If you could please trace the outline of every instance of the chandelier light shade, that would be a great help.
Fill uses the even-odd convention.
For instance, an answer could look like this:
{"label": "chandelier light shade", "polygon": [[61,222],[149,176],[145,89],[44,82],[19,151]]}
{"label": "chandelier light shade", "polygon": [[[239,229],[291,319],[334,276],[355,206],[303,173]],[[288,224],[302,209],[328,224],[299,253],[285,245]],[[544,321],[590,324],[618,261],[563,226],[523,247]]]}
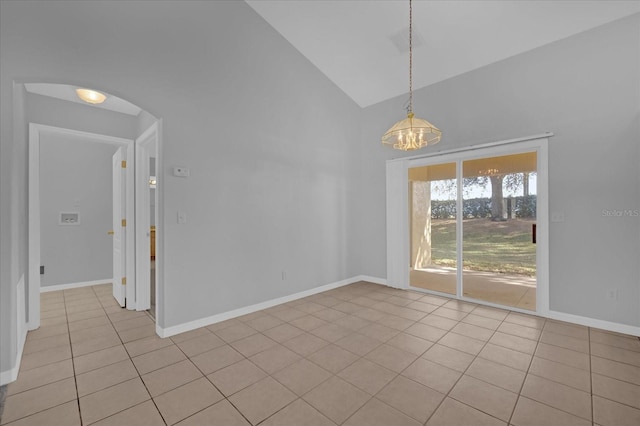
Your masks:
{"label": "chandelier light shade", "polygon": [[382,137],[382,143],[386,144],[393,145],[393,148],[406,151],[419,149],[439,142],[441,137],[441,131],[426,120],[414,117],[413,112],[409,112],[406,118],[393,125]]}
{"label": "chandelier light shade", "polygon": [[412,0],[409,0],[409,103],[407,117],[393,125],[382,137],[382,143],[392,145],[394,149],[404,150],[403,151],[415,150],[440,142],[442,132],[432,124],[426,120],[415,117],[412,106]]}

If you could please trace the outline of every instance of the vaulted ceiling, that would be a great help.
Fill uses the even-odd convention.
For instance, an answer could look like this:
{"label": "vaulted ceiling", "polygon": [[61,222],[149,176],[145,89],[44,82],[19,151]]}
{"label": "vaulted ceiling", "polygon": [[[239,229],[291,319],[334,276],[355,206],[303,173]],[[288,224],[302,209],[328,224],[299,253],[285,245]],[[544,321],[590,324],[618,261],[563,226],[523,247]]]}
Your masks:
{"label": "vaulted ceiling", "polygon": [[[588,0],[557,0],[551,1],[531,0],[413,0],[414,51],[414,89],[426,86],[556,41],[624,17],[640,11],[640,1]],[[285,38],[359,105],[365,107],[408,92],[408,36],[409,0],[244,0]]]}

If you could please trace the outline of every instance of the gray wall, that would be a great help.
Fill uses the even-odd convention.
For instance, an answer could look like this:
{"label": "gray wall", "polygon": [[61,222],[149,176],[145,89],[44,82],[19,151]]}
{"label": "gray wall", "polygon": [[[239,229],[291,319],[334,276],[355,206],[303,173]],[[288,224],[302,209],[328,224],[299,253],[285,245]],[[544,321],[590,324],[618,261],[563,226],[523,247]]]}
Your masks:
{"label": "gray wall", "polygon": [[[1,96],[2,107],[1,148],[11,153],[7,155],[2,151],[2,168],[0,168],[0,184],[9,186],[11,196],[1,193],[0,214],[8,218],[9,207],[12,214],[8,229],[1,228],[0,247],[5,248],[10,253],[0,259],[1,290],[0,323],[0,337],[3,344],[0,348],[0,371],[7,371],[14,366],[17,340],[15,334],[15,308],[16,292],[15,285],[22,275],[27,282],[26,270],[28,255],[27,232],[28,204],[28,193],[27,189],[28,163],[27,127],[30,122],[132,139],[135,137],[143,117],[135,117],[85,105],[27,93],[21,84],[17,84],[12,96]],[[0,76],[3,85],[2,93],[7,93],[4,85],[8,84],[10,94],[12,86],[11,81],[4,81],[9,74],[4,69],[7,62],[3,60]],[[6,38],[3,34],[1,38],[4,59]],[[17,103],[17,114],[13,114],[11,100]],[[13,173],[13,186],[8,184]],[[5,158],[9,158],[8,165],[4,165]],[[36,81],[47,81],[39,77]],[[28,313],[28,305],[24,312]],[[11,203],[5,202],[11,198]],[[11,242],[9,236],[14,237]],[[102,276],[96,279],[106,278]]]}
{"label": "gray wall", "polygon": [[[427,119],[444,131],[440,144],[426,149],[425,153],[549,132],[556,134],[549,142],[549,211],[564,211],[565,223],[550,223],[550,310],[636,326],[640,325],[640,217],[603,217],[602,210],[640,210],[640,78],[640,15],[636,15],[537,49],[414,92],[414,109],[417,116]],[[364,109],[362,126],[362,168],[360,205],[363,213],[359,235],[362,258],[362,274],[386,278],[385,159],[400,157],[400,153],[380,145],[380,137],[402,114],[406,95]],[[618,301],[605,300],[606,288],[618,288]]]}
{"label": "gray wall", "polygon": [[[2,92],[14,79],[81,84],[117,95],[163,119],[163,148],[159,154],[167,173],[162,176],[166,220],[158,225],[163,232],[166,250],[164,262],[164,315],[158,316],[158,325],[168,327],[351,277],[359,273],[359,256],[353,230],[356,226],[360,108],[352,101],[243,2],[140,2],[2,2]],[[2,146],[11,145],[9,116],[2,113]],[[175,178],[169,172],[173,166],[190,167],[191,178]],[[175,221],[178,209],[187,213],[188,223],[180,226]],[[102,18],[83,28],[85,17],[97,15]],[[26,191],[26,179],[16,182],[17,191]],[[287,270],[286,280],[282,280],[282,270]]]}
{"label": "gray wall", "polygon": [[134,140],[137,135],[137,131],[141,118],[87,105],[34,94],[27,92],[25,101],[26,121],[40,124],[69,129]]}
{"label": "gray wall", "polygon": [[[112,215],[112,157],[118,146],[88,140],[84,138],[74,138],[57,135],[46,134],[41,138],[40,149],[41,252],[41,264],[45,266],[45,274],[41,276],[41,286],[76,283],[100,280],[110,282],[113,275],[113,257],[112,238],[106,232],[113,228]],[[80,221],[77,225],[60,225],[59,220],[60,212],[78,212]]]}
{"label": "gray wall", "polygon": [[[112,228],[111,157],[116,150],[115,146],[89,140],[63,139],[45,133],[41,140],[40,163],[41,183],[41,264],[45,266],[45,274],[41,276],[41,286],[77,283],[112,278],[112,253],[111,238],[105,232]],[[91,106],[28,93],[25,100],[26,121],[35,123],[105,135],[133,139],[137,132],[140,118]],[[81,215],[81,226],[60,226],[56,220],[60,211],[80,211]],[[75,206],[76,199],[80,199],[80,206]]]}
{"label": "gray wall", "polygon": [[[25,271],[26,233],[21,231],[14,242],[9,237],[12,224],[24,231],[20,216],[26,209],[24,201],[7,204],[13,194],[26,194],[26,145],[13,140],[12,81],[57,82],[92,87],[125,98],[163,120],[163,147],[160,152],[165,216],[161,224],[165,242],[163,307],[157,323],[164,328],[364,273],[385,278],[384,160],[397,154],[379,146],[379,137],[401,112],[406,96],[362,110],[243,2],[1,2],[0,17],[0,92],[0,198],[0,309],[0,369],[4,371],[14,366],[10,348],[16,279]],[[636,16],[430,87],[416,94],[416,110],[446,131],[439,149],[554,130],[551,151],[551,209],[566,211],[567,221],[552,228],[552,309],[632,324],[638,324],[638,233],[635,219],[604,219],[599,210],[620,205],[638,208],[638,24]],[[615,306],[602,304],[602,282],[610,281],[612,273],[622,295]],[[174,165],[190,167],[191,178],[173,178],[169,172]],[[187,212],[188,224],[176,224],[177,211]],[[593,192],[602,196],[594,203]]]}

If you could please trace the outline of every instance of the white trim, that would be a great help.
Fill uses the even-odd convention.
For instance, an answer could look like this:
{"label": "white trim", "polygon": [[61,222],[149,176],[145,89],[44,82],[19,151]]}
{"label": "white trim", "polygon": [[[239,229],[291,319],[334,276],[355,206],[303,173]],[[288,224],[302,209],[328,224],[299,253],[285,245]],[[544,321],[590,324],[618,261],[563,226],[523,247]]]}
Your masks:
{"label": "white trim", "polygon": [[[157,120],[135,140],[135,159],[136,163],[134,180],[135,192],[135,213],[136,227],[135,232],[136,268],[136,281],[135,292],[136,310],[150,310],[150,288],[149,284],[150,280],[150,209],[149,169],[150,148],[154,146],[157,153],[157,146],[159,127]],[[160,176],[156,172],[156,191],[158,186],[163,184]],[[154,220],[157,224],[157,212]],[[154,319],[157,313],[153,312]]]}
{"label": "white trim", "polygon": [[381,285],[388,286],[387,281],[387,279],[383,278],[376,277],[364,275],[360,275],[356,277],[360,281],[364,281],[372,283]]}
{"label": "white trim", "polygon": [[[29,254],[28,265],[29,311],[28,325],[31,330],[38,328],[40,324],[40,294],[41,290],[40,269],[41,232],[40,222],[40,138],[42,133],[51,133],[84,137],[90,142],[100,142],[123,146],[128,146],[127,151],[133,159],[133,140],[117,137],[30,122],[28,138],[29,144],[29,169],[28,186],[29,190],[28,219],[28,250]],[[131,257],[127,259],[127,264],[131,263],[135,266],[134,252],[132,248]],[[132,287],[135,283],[135,273],[130,279]],[[131,220],[131,226],[135,227],[135,220]],[[129,172],[133,177],[133,166]],[[133,212],[133,204],[130,211]]]}
{"label": "white trim", "polygon": [[640,327],[618,323],[581,316],[555,311],[548,311],[548,318],[552,319],[581,325],[593,328],[611,331],[634,336],[640,337]]}
{"label": "white trim", "polygon": [[555,135],[551,132],[546,132],[546,133],[524,137],[485,143],[456,148],[448,150],[438,151],[426,154],[421,154],[413,156],[402,157],[394,159],[387,160],[387,162],[401,161],[427,158],[434,158],[440,156],[462,152],[467,152],[496,146],[500,146],[515,143],[541,139],[548,138]]}
{"label": "white trim", "polygon": [[134,140],[118,137],[94,133],[78,130],[59,127],[30,122],[29,124],[30,130],[35,128],[39,133],[48,132],[63,135],[88,138],[88,142],[108,143],[108,144],[124,146],[131,144]]}
{"label": "white trim", "polygon": [[26,314],[25,310],[26,306],[26,292],[24,274],[22,274],[16,288],[17,292],[16,296],[17,302],[16,316],[18,352],[18,360],[17,364],[19,365],[28,330],[28,324],[26,320]]}
{"label": "white trim", "polygon": [[163,179],[164,173],[164,168],[163,164],[164,158],[163,129],[163,120],[161,118],[156,121],[157,125],[156,158],[155,165],[156,171],[157,187],[155,193],[155,214],[156,236],[155,283],[156,294],[155,295],[155,308],[154,319],[157,324],[164,324],[164,314],[165,310],[164,301],[164,210],[164,183]]}
{"label": "white trim", "polygon": [[[399,288],[409,288],[409,249],[410,241],[408,221],[408,172],[410,168],[450,162],[456,162],[456,176],[459,181],[462,177],[461,163],[471,159],[536,151],[538,164],[537,171],[537,237],[536,254],[537,269],[536,315],[546,316],[549,308],[549,279],[548,275],[549,263],[548,196],[548,139],[553,133],[545,134],[483,144],[428,154],[391,160],[386,160],[387,196],[387,280]],[[458,249],[457,256],[458,262],[455,298],[459,300],[465,299],[462,293],[462,255]],[[462,231],[460,227],[461,217],[457,214],[456,238],[458,247],[462,246]],[[458,184],[457,208],[460,212],[462,188]],[[508,309],[508,306],[494,305]]]}
{"label": "white trim", "polygon": [[2,386],[10,383],[16,380],[17,380],[17,378],[20,366],[20,361],[21,357],[19,357],[16,365],[14,368],[0,372],[0,386]]}
{"label": "white trim", "polygon": [[[368,281],[370,277],[361,275],[353,277],[307,290],[256,304],[240,308],[200,319],[165,328],[160,327],[156,322],[156,333],[163,338],[168,337],[227,320],[252,313],[278,305],[313,295],[361,281]],[[383,281],[379,278],[375,280]]]}
{"label": "white trim", "polygon": [[585,326],[593,328],[611,331],[634,336],[640,337],[640,327],[623,324],[581,316],[555,311],[548,311],[546,314],[538,313],[528,310],[515,307],[488,302],[483,300],[464,297],[460,299],[456,299],[455,295],[416,287],[409,287],[409,290],[442,297],[454,300],[459,300],[484,306],[492,307],[532,316],[536,316]]}
{"label": "white trim", "polygon": [[457,188],[456,195],[456,237],[456,296],[463,298],[464,296],[464,283],[463,285],[464,275],[463,251],[464,243],[464,228],[463,224],[464,206],[464,197],[463,193],[464,185],[463,166],[464,158],[459,158],[455,161],[456,173],[456,184]]}
{"label": "white trim", "polygon": [[125,170],[125,216],[127,219],[125,249],[125,255],[126,261],[124,267],[125,277],[127,277],[127,284],[125,288],[125,294],[127,299],[126,308],[130,310],[135,310],[136,306],[135,292],[136,282],[135,236],[136,223],[135,218],[135,156],[134,141],[132,140],[127,145],[126,154],[127,166]]}
{"label": "white trim", "polygon": [[540,139],[540,144],[537,149],[537,161],[536,220],[536,311],[538,315],[545,316],[549,316],[550,297],[549,284],[550,286],[549,275],[550,264],[549,259],[550,244],[549,223],[549,196],[548,139]]}
{"label": "white trim", "polygon": [[29,132],[28,136],[29,144],[29,166],[28,171],[29,175],[28,188],[28,262],[29,310],[29,316],[28,321],[30,329],[37,329],[40,325],[40,260],[41,240],[40,217],[40,134],[41,128],[32,123],[29,123]]}
{"label": "white trim", "polygon": [[409,284],[409,264],[408,260],[410,256],[409,249],[409,216],[407,212],[408,200],[408,173],[409,161],[387,161],[386,166],[386,228],[387,250],[387,285],[396,288],[407,289]]}
{"label": "white trim", "polygon": [[16,329],[17,343],[15,365],[12,369],[0,372],[0,386],[10,383],[16,380],[20,369],[22,356],[26,340],[28,329],[25,312],[26,301],[25,277],[23,273],[20,278],[16,286]]}
{"label": "white trim", "polygon": [[112,284],[113,280],[112,278],[108,278],[101,280],[97,280],[82,282],[63,284],[47,286],[40,286],[40,292],[43,293],[55,291],[71,289],[84,287],[97,285],[104,284]]}
{"label": "white trim", "polygon": [[447,293],[416,287],[410,286],[409,290],[445,298],[452,300],[457,300],[474,304],[491,307],[503,310],[508,311],[525,314],[531,316],[545,317],[542,315],[540,315],[533,311],[515,307],[507,305],[503,305],[482,300],[463,296],[462,298],[458,299],[453,294]]}

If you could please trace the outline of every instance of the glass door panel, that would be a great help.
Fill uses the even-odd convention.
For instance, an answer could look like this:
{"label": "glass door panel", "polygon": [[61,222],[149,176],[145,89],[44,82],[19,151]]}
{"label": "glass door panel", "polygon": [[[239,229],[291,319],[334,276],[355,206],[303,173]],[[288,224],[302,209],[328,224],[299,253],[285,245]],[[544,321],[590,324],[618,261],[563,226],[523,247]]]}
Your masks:
{"label": "glass door panel", "polygon": [[535,152],[462,161],[463,174],[462,249],[462,287],[464,296],[503,305],[536,311],[536,248],[535,243],[537,156]]}
{"label": "glass door panel", "polygon": [[410,272],[409,281],[411,286],[456,295],[457,263],[456,225],[457,195],[456,162],[409,168],[409,174]]}

